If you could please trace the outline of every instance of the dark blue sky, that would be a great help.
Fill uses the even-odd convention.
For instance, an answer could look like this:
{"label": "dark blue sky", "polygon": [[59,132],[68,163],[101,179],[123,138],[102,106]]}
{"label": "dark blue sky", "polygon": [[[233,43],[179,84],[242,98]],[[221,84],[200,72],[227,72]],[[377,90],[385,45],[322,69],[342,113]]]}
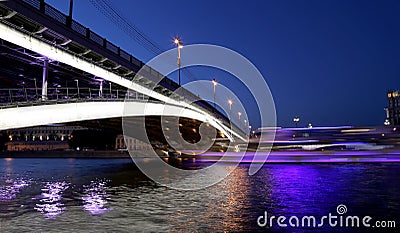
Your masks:
{"label": "dark blue sky", "polygon": [[[301,119],[300,125],[311,123],[315,126],[330,125],[382,125],[385,119],[384,108],[387,102],[386,95],[387,90],[400,88],[400,1],[307,0],[277,1],[151,1],[114,0],[110,3],[135,25],[166,50],[173,48],[172,38],[179,34],[185,44],[203,43],[220,45],[237,51],[254,63],[266,79],[274,98],[277,111],[278,126],[293,126],[293,117],[298,114]],[[74,15],[75,19],[146,62],[154,56],[109,22],[88,0],[79,0],[74,3]],[[46,0],[61,11],[67,12],[69,0]],[[230,82],[229,77],[221,77],[220,82],[227,86],[237,84]],[[256,110],[250,100],[248,107],[249,114]],[[250,118],[255,126],[259,126],[257,120]]]}

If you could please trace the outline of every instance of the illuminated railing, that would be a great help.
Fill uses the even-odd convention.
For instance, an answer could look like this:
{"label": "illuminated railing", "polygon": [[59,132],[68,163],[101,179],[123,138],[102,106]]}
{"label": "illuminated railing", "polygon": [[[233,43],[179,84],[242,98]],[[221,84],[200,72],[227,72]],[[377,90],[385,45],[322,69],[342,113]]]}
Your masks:
{"label": "illuminated railing", "polygon": [[20,89],[0,89],[0,108],[6,108],[26,106],[60,103],[95,101],[149,101],[149,97],[138,92],[116,89],[116,90],[104,88],[103,90],[92,88],[49,88],[46,96],[43,96],[40,88],[22,88]]}

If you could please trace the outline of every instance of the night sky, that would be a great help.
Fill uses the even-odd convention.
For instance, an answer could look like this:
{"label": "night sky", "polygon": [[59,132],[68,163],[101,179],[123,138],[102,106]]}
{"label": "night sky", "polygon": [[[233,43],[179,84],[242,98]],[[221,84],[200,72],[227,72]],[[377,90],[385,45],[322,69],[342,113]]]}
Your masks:
{"label": "night sky", "polygon": [[[206,43],[219,45],[235,50],[250,60],[260,71],[266,79],[275,101],[279,126],[290,127],[294,125],[293,117],[298,115],[301,120],[299,125],[304,126],[311,122],[313,126],[346,125],[383,125],[385,118],[384,108],[387,103],[386,92],[391,89],[400,89],[400,1],[354,1],[350,0],[266,1],[151,1],[112,0],[108,2],[133,24],[165,50],[174,48],[172,41],[175,36],[180,36],[184,44]],[[89,0],[74,1],[74,19],[128,51],[145,63],[155,56],[119,29],[94,7]],[[215,78],[221,83],[237,91],[242,88],[228,76],[212,70],[197,73],[193,70],[195,76],[210,80]],[[45,0],[66,14],[69,0]],[[258,112],[250,99],[247,108],[253,126],[260,126],[257,118],[251,119]],[[246,104],[246,91],[239,94]],[[189,81],[183,77],[183,83]]]}

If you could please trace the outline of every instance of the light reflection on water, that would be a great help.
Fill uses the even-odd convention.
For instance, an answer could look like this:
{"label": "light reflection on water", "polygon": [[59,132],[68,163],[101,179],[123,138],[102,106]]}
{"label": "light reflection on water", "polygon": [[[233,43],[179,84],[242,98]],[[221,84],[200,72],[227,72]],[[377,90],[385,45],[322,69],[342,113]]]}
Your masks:
{"label": "light reflection on water", "polygon": [[41,194],[40,198],[38,198],[40,203],[37,203],[34,209],[45,215],[48,218],[54,218],[65,210],[64,204],[61,202],[62,198],[63,192],[68,189],[69,185],[67,182],[63,181],[61,182],[52,182],[54,183],[47,182],[42,190],[42,194]]}
{"label": "light reflection on water", "polygon": [[10,200],[16,198],[16,196],[20,191],[21,190],[29,185],[30,181],[29,180],[17,179],[16,180],[10,179],[6,179],[0,183],[0,202]]}
{"label": "light reflection on water", "polygon": [[84,195],[82,198],[84,204],[83,205],[84,210],[94,215],[100,214],[104,214],[109,209],[106,206],[108,202],[109,197],[106,191],[107,189],[107,182],[105,181],[93,181],[88,185],[84,185]]}
{"label": "light reflection on water", "polygon": [[[209,188],[195,191],[177,191],[156,185],[135,168],[130,160],[88,159],[15,159],[11,161],[0,160],[0,192],[3,197],[0,201],[0,232],[45,231],[77,231],[82,232],[117,231],[153,231],[157,232],[164,231],[198,231],[202,232],[265,231],[257,226],[256,219],[267,210],[270,214],[296,215],[300,216],[314,214],[318,216],[334,212],[337,204],[345,204],[352,214],[369,215],[382,219],[397,219],[400,215],[400,180],[400,164],[267,164],[255,176],[248,176],[248,165],[241,165],[225,180]],[[289,232],[304,232],[304,229],[285,229]],[[194,163],[185,166],[202,166]]]}

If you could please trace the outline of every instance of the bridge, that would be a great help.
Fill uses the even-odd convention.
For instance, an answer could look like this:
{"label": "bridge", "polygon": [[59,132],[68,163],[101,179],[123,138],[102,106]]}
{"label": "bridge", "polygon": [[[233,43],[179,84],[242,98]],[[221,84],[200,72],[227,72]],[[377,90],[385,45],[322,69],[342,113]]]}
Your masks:
{"label": "bridge", "polygon": [[[146,108],[151,108],[145,115],[165,115],[195,119],[209,124],[223,133],[232,141],[236,139],[247,140],[246,130],[232,124],[224,114],[215,110],[212,106],[189,91],[181,88],[178,94],[173,92],[181,87],[170,79],[166,77],[99,35],[47,4],[42,0],[13,0],[0,3],[0,74],[0,130],[27,127],[41,125],[128,116],[142,116],[143,112],[136,111],[124,112],[125,105],[134,106],[130,109],[141,109],[146,103]],[[163,110],[167,105],[168,113]]]}

